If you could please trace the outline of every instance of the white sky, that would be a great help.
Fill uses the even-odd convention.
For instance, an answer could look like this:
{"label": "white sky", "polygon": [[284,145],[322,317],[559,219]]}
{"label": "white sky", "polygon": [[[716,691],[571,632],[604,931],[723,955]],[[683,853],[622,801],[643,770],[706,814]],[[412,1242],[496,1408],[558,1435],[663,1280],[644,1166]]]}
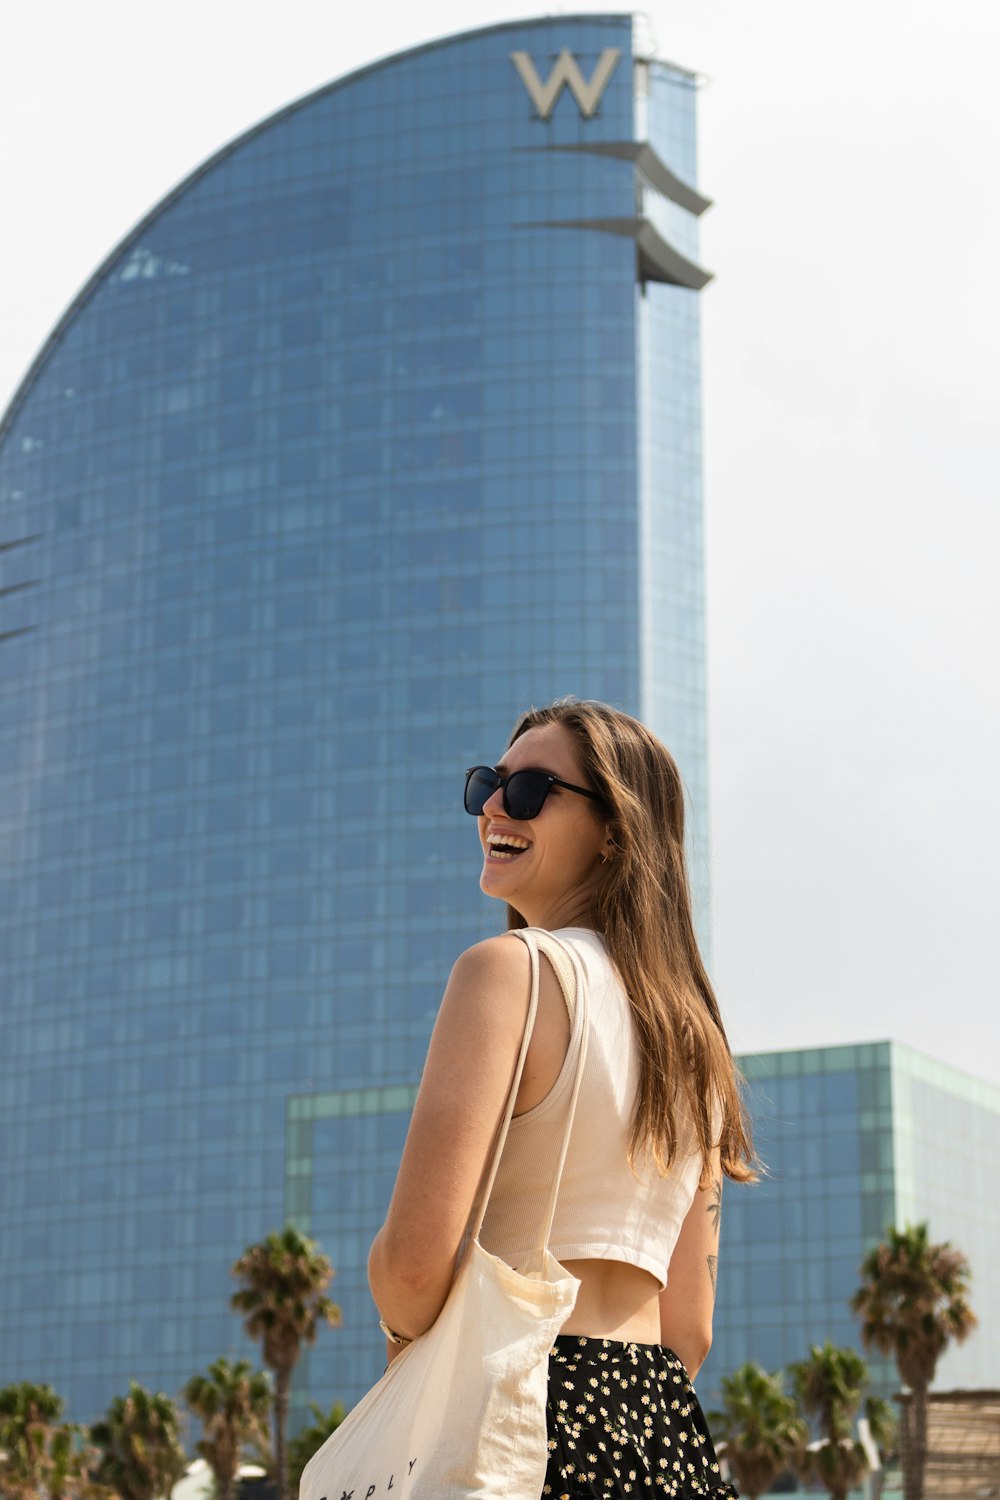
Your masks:
{"label": "white sky", "polygon": [[[716,982],[737,1050],[896,1037],[1000,1084],[998,889],[1000,718],[998,711],[998,347],[1000,343],[1000,7],[990,0],[842,0],[836,7],[807,0],[664,0],[648,9],[661,54],[708,75],[700,100],[701,186],[717,203],[704,220],[702,259],[718,276],[703,295]],[[117,241],[171,187],[223,143],[286,103],[364,63],[436,36],[533,13],[506,0],[434,0],[355,7],[309,0],[172,0],[168,6],[125,0],[4,0],[0,17],[0,126],[3,216],[0,238],[0,410],[70,299]]]}

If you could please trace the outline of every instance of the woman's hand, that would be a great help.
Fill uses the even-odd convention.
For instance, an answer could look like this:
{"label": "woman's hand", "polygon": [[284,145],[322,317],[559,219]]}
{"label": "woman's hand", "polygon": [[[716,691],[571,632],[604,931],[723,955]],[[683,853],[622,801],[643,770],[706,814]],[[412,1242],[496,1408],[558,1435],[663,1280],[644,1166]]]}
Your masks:
{"label": "woman's hand", "polygon": [[463,953],[454,965],[438,1014],[387,1217],[372,1246],[368,1263],[369,1285],[383,1319],[399,1334],[412,1338],[429,1328],[445,1303],[456,1268],[457,1257],[509,1093],[526,1022],[530,985],[530,955],[518,938],[503,936],[486,940]]}

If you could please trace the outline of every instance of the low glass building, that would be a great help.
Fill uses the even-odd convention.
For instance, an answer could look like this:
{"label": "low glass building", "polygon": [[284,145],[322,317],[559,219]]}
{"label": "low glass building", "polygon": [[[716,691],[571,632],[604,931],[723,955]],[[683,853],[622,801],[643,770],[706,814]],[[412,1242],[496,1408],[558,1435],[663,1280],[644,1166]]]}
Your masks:
{"label": "low glass building", "polygon": [[699,1393],[707,1408],[718,1403],[720,1378],[750,1359],[773,1371],[808,1356],[809,1346],[826,1340],[859,1349],[870,1362],[874,1392],[889,1398],[901,1387],[894,1362],[862,1350],[858,1321],[847,1306],[860,1281],[859,1268],[864,1255],[883,1238],[886,1228],[927,1221],[933,1241],[949,1241],[966,1254],[972,1268],[971,1303],[980,1325],[964,1345],[952,1347],[939,1361],[934,1389],[995,1387],[1000,1353],[1000,1271],[995,1248],[1000,1239],[1000,1207],[992,1190],[1000,1148],[1000,1089],[899,1043],[885,1042],[744,1056],[738,1059],[747,1079],[757,1147],[769,1171],[763,1182],[747,1188],[725,1184],[714,1343],[699,1379]]}
{"label": "low glass building", "polygon": [[695,877],[703,891],[707,821],[700,420],[698,219],[708,203],[695,187],[695,76],[650,56],[629,15],[565,15],[459,35],[361,70],[288,107],[205,162],[114,249],[51,334],[0,424],[0,1138],[0,1380],[47,1380],[67,1398],[70,1417],[92,1421],[131,1378],[170,1392],[219,1354],[249,1352],[228,1303],[232,1260],[292,1211],[335,1262],[344,1328],[324,1335],[298,1393],[352,1401],[380,1368],[381,1346],[363,1276],[367,1245],[381,1218],[435,1008],[454,955],[500,923],[477,889],[478,851],[460,800],[464,767],[498,758],[518,710],[566,693],[603,698],[639,714],[674,748],[690,789]]}

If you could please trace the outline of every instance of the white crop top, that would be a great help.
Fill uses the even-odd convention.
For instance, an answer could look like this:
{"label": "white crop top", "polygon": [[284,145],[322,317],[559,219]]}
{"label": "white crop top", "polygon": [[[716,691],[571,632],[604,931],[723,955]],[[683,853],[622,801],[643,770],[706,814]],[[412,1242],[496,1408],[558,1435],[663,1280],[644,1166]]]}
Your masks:
{"label": "white crop top", "polygon": [[[604,1259],[628,1262],[650,1272],[665,1288],[668,1265],[684,1218],[697,1190],[701,1167],[700,1152],[678,1153],[667,1176],[661,1177],[654,1166],[637,1159],[634,1174],[626,1158],[639,1070],[639,1059],[629,1001],[598,934],[583,928],[564,928],[553,934],[572,948],[584,966],[589,983],[590,1031],[587,1056],[548,1248],[557,1259]],[[517,1269],[529,1253],[544,1215],[563,1130],[582,1034],[582,1006],[574,1016],[570,1005],[572,1025],[566,1058],[553,1089],[539,1105],[512,1120],[480,1236],[483,1247]]]}

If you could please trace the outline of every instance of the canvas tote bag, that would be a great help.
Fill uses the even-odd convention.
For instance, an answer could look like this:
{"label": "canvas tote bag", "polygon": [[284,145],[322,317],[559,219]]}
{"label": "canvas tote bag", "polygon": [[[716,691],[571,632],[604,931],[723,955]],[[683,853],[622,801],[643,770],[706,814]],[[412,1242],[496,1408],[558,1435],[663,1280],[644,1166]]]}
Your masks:
{"label": "canvas tote bag", "polygon": [[[465,1253],[443,1309],[430,1329],[412,1341],[308,1463],[300,1481],[299,1500],[526,1500],[540,1500],[547,1462],[546,1406],[548,1354],[576,1299],[579,1283],[548,1251],[548,1242],[586,1056],[589,1012],[586,977],[578,956],[547,931],[529,928],[517,931],[530,952],[531,994],[527,1020],[513,1083],[487,1177],[474,1216]],[[519,1271],[485,1251],[478,1239],[510,1123],[538,1005],[539,949],[549,956],[572,1009],[583,1008],[582,1038],[557,1170],[535,1248]]]}

